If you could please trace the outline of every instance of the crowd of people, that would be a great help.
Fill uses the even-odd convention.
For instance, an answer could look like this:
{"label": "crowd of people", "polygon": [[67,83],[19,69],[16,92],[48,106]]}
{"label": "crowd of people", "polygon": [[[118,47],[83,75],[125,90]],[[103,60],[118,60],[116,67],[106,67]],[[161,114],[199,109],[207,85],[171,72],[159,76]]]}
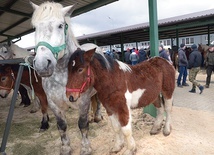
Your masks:
{"label": "crowd of people", "polygon": [[190,86],[186,83],[186,79],[188,74],[187,69],[189,69],[189,80],[192,84],[192,89],[188,92],[192,93],[196,93],[196,88],[198,87],[200,95],[203,92],[204,88],[209,88],[210,83],[211,79],[212,72],[214,71],[214,45],[211,44],[208,49],[207,53],[204,59],[204,63],[206,70],[207,77],[206,78],[206,84],[207,85],[203,86],[196,80],[197,75],[199,72],[201,68],[201,65],[203,61],[203,57],[201,52],[197,50],[199,49],[198,48],[196,44],[193,44],[191,47],[191,51],[189,55],[188,56],[188,60],[187,58],[185,48],[186,48],[185,44],[181,44],[179,49],[178,52],[178,63],[179,69],[178,67],[179,74],[177,80],[177,86],[181,88],[183,88],[183,86]]}
{"label": "crowd of people", "polygon": [[[200,94],[203,92],[204,88],[209,88],[211,79],[212,72],[214,72],[214,45],[210,45],[206,56],[204,59],[204,64],[206,67],[206,73],[207,75],[206,80],[206,84],[207,85],[203,86],[196,80],[197,75],[199,72],[201,68],[201,64],[203,63],[203,59],[202,54],[198,49],[197,45],[196,44],[192,44],[190,48],[189,47],[190,51],[186,52],[187,47],[186,45],[182,43],[179,48],[178,51],[178,63],[178,72],[179,72],[177,80],[177,87],[182,88],[190,85],[187,82],[187,77],[189,78],[189,82],[191,82],[191,88],[189,92],[192,93],[196,93],[196,88],[198,88]],[[150,54],[149,50],[143,49],[143,48],[139,50],[134,48],[130,49],[128,48],[124,56],[126,64],[135,65],[146,60],[150,58]],[[171,63],[172,63],[172,52],[171,48],[166,50],[163,46],[164,45],[160,45],[159,48],[159,56],[165,59]]]}

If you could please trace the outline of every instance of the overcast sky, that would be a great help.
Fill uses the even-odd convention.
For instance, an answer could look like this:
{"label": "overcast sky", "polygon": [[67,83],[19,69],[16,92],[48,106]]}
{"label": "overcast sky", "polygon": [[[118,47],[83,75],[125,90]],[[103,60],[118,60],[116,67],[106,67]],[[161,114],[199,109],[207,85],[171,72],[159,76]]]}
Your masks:
{"label": "overcast sky", "polygon": [[[72,29],[76,37],[81,35],[94,33],[121,27],[147,22],[149,21],[148,4],[148,0],[120,0],[113,3],[91,11],[75,17],[71,18],[72,24]],[[158,19],[163,19],[177,16],[206,10],[210,9],[214,9],[214,5],[213,0],[157,0]],[[25,48],[26,47],[34,46],[34,33],[33,33],[21,38],[23,39],[15,44]]]}

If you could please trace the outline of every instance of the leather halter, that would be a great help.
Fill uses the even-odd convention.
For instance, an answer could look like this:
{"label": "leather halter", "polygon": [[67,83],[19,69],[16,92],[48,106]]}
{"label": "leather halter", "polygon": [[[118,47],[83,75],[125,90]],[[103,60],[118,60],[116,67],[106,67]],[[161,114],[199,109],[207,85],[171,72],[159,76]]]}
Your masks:
{"label": "leather halter", "polygon": [[87,72],[87,76],[86,81],[82,84],[81,88],[67,88],[66,86],[66,91],[71,92],[77,92],[82,93],[84,88],[85,88],[85,87],[88,82],[89,84],[91,80],[90,76],[91,72],[90,71],[90,67],[89,65]]}
{"label": "leather halter", "polygon": [[0,86],[0,89],[7,90],[11,91],[13,88],[14,83],[15,79],[14,73],[13,72],[11,68],[11,70],[12,82],[10,87],[6,87]]}

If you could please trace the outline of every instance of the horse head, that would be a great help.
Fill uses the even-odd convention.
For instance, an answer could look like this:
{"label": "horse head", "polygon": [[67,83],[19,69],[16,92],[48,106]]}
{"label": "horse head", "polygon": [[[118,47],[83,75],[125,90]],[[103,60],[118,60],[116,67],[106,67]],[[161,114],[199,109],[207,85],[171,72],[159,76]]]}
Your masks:
{"label": "horse head", "polygon": [[94,82],[94,76],[93,71],[91,68],[91,61],[93,60],[93,56],[95,52],[95,49],[90,50],[85,52],[85,51],[78,49],[80,50],[75,51],[70,58],[68,66],[68,79],[69,79],[66,86],[66,94],[70,101],[73,102],[77,100],[80,96],[82,92],[83,93],[89,88],[93,86]]}
{"label": "horse head", "polygon": [[73,5],[71,6],[63,7],[61,4],[52,2],[47,2],[43,3],[39,6],[31,2],[32,8],[33,6],[34,12],[32,18],[32,24],[35,29],[35,38],[36,48],[35,46],[36,55],[34,61],[34,66],[38,74],[43,77],[48,77],[52,75],[53,73],[58,60],[62,58],[66,53],[66,49],[67,45],[66,41],[68,37],[67,35],[68,27],[68,23],[66,23],[65,16],[71,12],[69,11],[73,11]]}
{"label": "horse head", "polygon": [[6,98],[10,92],[13,88],[15,79],[14,75],[10,66],[5,65],[1,65],[3,66],[0,66],[0,95],[2,98]]}
{"label": "horse head", "polygon": [[11,46],[6,43],[2,43],[1,45],[0,43],[0,60],[4,60],[13,58],[13,53],[11,47]]}

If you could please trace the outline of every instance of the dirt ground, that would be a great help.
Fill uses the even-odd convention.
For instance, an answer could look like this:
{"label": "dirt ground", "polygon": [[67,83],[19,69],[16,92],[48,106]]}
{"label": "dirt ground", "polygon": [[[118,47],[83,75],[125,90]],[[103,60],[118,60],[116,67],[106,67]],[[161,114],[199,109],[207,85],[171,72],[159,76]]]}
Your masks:
{"label": "dirt ground", "polygon": [[[174,106],[172,110],[172,132],[170,136],[166,137],[161,133],[152,137],[149,133],[152,126],[144,123],[142,120],[142,109],[134,110],[133,113],[133,133],[137,146],[137,155],[210,155],[214,154],[214,115],[212,112],[198,111],[180,107],[176,107]],[[50,120],[50,127],[46,132],[39,133],[39,127],[42,116],[40,111],[34,114],[29,113],[31,107],[21,107],[17,104],[21,101],[18,99],[15,109],[11,128],[6,150],[7,155],[58,155],[61,143],[58,131],[56,126],[56,122],[52,112],[49,112]],[[102,112],[104,119],[99,123],[94,123],[90,124],[90,132],[89,136],[93,150],[93,155],[107,155],[109,150],[113,143],[114,137],[109,120],[103,107]],[[67,113],[68,127],[68,131],[71,141],[71,146],[74,151],[74,155],[78,155],[80,150],[80,142],[81,136],[77,125],[78,111],[70,109]],[[11,98],[10,97],[6,99],[0,99],[0,142],[2,138]],[[121,155],[124,149],[117,155]]]}

